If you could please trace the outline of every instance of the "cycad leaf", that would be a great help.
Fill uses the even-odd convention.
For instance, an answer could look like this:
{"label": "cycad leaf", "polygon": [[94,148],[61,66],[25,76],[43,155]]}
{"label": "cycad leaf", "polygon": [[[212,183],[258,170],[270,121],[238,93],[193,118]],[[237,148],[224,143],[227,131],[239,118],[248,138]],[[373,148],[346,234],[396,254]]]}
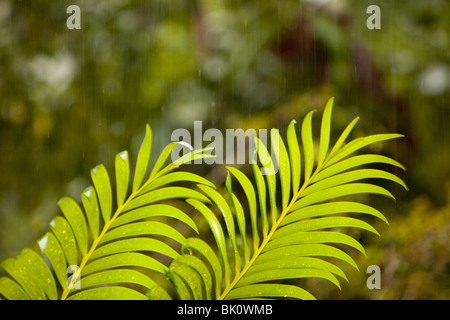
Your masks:
{"label": "cycad leaf", "polygon": [[112,193],[110,181],[109,176],[106,169],[103,165],[99,165],[91,170],[91,175],[94,186],[95,187],[99,202],[103,219],[107,223],[111,219],[112,209]]}

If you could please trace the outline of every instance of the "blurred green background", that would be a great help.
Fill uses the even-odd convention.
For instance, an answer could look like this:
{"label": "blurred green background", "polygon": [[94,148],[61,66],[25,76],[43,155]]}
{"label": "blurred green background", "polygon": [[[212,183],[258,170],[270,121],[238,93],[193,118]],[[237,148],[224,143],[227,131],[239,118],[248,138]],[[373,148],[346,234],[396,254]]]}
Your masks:
{"label": "blurred green background", "polygon": [[[300,121],[310,109],[322,111],[328,98],[335,96],[332,127],[335,138],[355,116],[362,116],[352,137],[377,133],[398,132],[406,135],[404,139],[379,145],[371,151],[390,155],[408,167],[407,172],[396,172],[410,187],[409,193],[390,184],[386,185],[398,199],[396,203],[373,197],[367,199],[388,216],[391,225],[374,222],[382,235],[352,234],[367,247],[368,258],[356,255],[361,271],[348,270],[350,282],[342,285],[342,292],[325,282],[313,280],[304,283],[318,299],[450,299],[450,121],[450,18],[450,2],[443,0],[368,1],[364,0],[254,1],[170,0],[166,1],[108,0],[34,1],[0,0],[0,205],[0,260],[16,255],[25,247],[29,247],[47,231],[49,221],[58,213],[57,200],[66,194],[78,200],[82,190],[89,185],[89,170],[100,162],[112,170],[114,154],[126,149],[135,157],[147,123],[153,128],[155,154],[170,141],[172,131],[177,128],[192,128],[194,120],[203,120],[203,128],[280,128],[282,133],[291,119]],[[66,9],[71,3],[81,7],[81,30],[68,30]],[[381,8],[381,30],[368,30],[366,8],[374,3]],[[368,290],[366,268],[373,264],[381,267],[381,290]],[[219,183],[223,182],[220,173],[208,166],[201,168]]]}

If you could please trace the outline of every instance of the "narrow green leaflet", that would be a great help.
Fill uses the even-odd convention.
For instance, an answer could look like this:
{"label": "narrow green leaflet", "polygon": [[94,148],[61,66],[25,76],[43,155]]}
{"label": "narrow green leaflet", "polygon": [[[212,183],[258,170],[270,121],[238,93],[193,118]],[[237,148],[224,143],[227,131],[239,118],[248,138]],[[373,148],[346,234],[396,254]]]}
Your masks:
{"label": "narrow green leaflet", "polygon": [[16,258],[10,258],[2,262],[1,266],[11,275],[26,292],[32,300],[43,300],[47,299],[46,292],[44,287],[42,282],[48,280],[42,274],[38,274],[37,275],[32,264],[33,260],[29,260],[30,255],[29,251],[31,251],[30,249],[26,249]]}
{"label": "narrow green leaflet", "polygon": [[334,102],[334,98],[331,98],[327,103],[323,114],[321,128],[320,142],[319,149],[318,158],[318,162],[317,167],[321,167],[326,157],[328,151],[330,136],[331,119],[332,107]]}
{"label": "narrow green leaflet", "polygon": [[312,116],[314,112],[313,110],[306,115],[302,124],[301,133],[302,140],[304,153],[304,179],[305,183],[307,183],[312,173],[313,168],[314,164],[314,145],[312,135]]}
{"label": "narrow green leaflet", "polygon": [[61,246],[67,261],[69,265],[77,265],[77,247],[75,237],[71,228],[67,220],[62,217],[56,216],[50,223],[50,227]]}
{"label": "narrow green leaflet", "polygon": [[346,157],[352,153],[366,146],[374,143],[392,139],[403,137],[403,135],[399,134],[379,134],[375,135],[370,135],[372,136],[358,138],[352,141],[347,144],[333,157],[328,160],[327,165],[330,165]]}
{"label": "narrow green leaflet", "polygon": [[64,252],[55,236],[49,231],[38,243],[42,252],[46,255],[50,262],[60,284],[64,288],[67,283],[67,266],[65,257]]}
{"label": "narrow green leaflet", "polygon": [[287,236],[282,233],[279,237],[276,231],[273,237],[273,240],[269,242],[263,252],[282,248],[287,246],[299,244],[314,243],[336,243],[343,244],[347,245],[356,249],[365,255],[365,251],[361,244],[353,238],[345,234],[339,232],[329,231],[316,231],[312,232],[299,232],[295,234]]}
{"label": "narrow green leaflet", "polygon": [[214,203],[221,213],[222,213],[228,233],[234,255],[235,265],[235,271],[238,272],[241,266],[241,259],[236,240],[236,234],[233,215],[228,204],[224,198],[214,189],[210,187],[202,185],[198,185],[198,188],[202,190],[208,197],[212,199]]}
{"label": "narrow green leaflet", "polygon": [[385,156],[374,154],[362,154],[364,155],[359,155],[348,158],[334,164],[328,167],[316,174],[312,182],[316,182],[331,176],[345,171],[356,167],[361,166],[368,164],[375,163],[380,163],[389,164],[400,168],[406,170],[404,166],[398,162],[392,159]]}
{"label": "narrow green leaflet", "polygon": [[374,185],[363,183],[350,183],[337,186],[322,190],[321,192],[316,192],[306,196],[297,201],[291,208],[291,211],[294,211],[303,207],[313,204],[344,196],[348,195],[357,194],[377,194],[385,196],[395,200],[394,196],[387,190],[381,187]]}
{"label": "narrow green leaflet", "polygon": [[99,165],[91,170],[91,176],[98,198],[100,205],[102,216],[106,224],[111,219],[112,209],[112,193],[110,180],[106,169],[103,165]]}
{"label": "narrow green leaflet", "polygon": [[301,219],[305,219],[327,215],[342,213],[360,213],[372,215],[379,218],[387,223],[387,220],[382,213],[374,208],[364,204],[354,202],[344,201],[337,201],[333,202],[313,205],[306,207],[301,208],[290,213],[286,217],[280,224],[281,226],[297,221]]}
{"label": "narrow green leaflet", "polygon": [[7,298],[9,300],[29,300],[30,298],[27,294],[20,286],[17,282],[14,281],[7,277],[4,277],[0,278],[0,294]]}
{"label": "narrow green leaflet", "polygon": [[344,273],[340,268],[335,265],[331,263],[318,258],[293,256],[295,257],[288,257],[261,263],[251,267],[248,272],[247,275],[257,274],[269,270],[292,269],[300,269],[305,268],[323,270],[334,274],[339,276],[348,281],[348,280]]}
{"label": "narrow green leaflet", "polygon": [[261,297],[280,298],[292,298],[306,300],[315,300],[314,296],[313,296],[307,291],[299,287],[291,285],[269,284],[256,284],[237,288],[232,290],[226,299],[233,300],[247,298],[257,298]]}
{"label": "narrow green leaflet", "polygon": [[237,288],[242,286],[274,280],[294,279],[303,278],[322,278],[328,280],[333,283],[339,288],[340,288],[339,282],[335,276],[331,273],[327,271],[323,270],[308,268],[302,268],[298,269],[294,268],[295,269],[277,269],[275,270],[271,269],[245,275],[236,285]]}
{"label": "narrow green leaflet", "polygon": [[143,222],[130,223],[113,229],[105,234],[100,243],[104,243],[126,237],[138,236],[151,235],[160,235],[176,241],[182,244],[185,240],[184,236],[178,231],[172,227],[164,223],[159,222],[155,221],[141,221]]}
{"label": "narrow green leaflet", "polygon": [[[255,249],[259,244],[259,239],[258,228],[257,223],[258,225],[257,212],[257,203],[255,190],[249,178],[239,170],[235,168],[231,167],[227,167],[228,171],[235,177],[241,186],[244,191],[248,204],[250,215],[251,226],[252,228],[253,242]],[[228,191],[231,195],[231,185]]]}
{"label": "narrow green leaflet", "polygon": [[185,282],[190,291],[190,296],[195,300],[200,300],[204,298],[203,293],[202,281],[198,273],[187,265],[181,262],[177,259],[178,260],[173,260],[169,268],[169,272],[175,274]]}
{"label": "narrow green leaflet", "polygon": [[338,259],[348,263],[358,271],[358,268],[355,261],[346,253],[340,249],[334,247],[326,244],[297,244],[295,245],[284,246],[282,250],[273,250],[262,253],[255,261],[255,265],[272,261],[277,261],[277,260],[289,257],[329,257]]}
{"label": "narrow green leaflet", "polygon": [[[256,163],[257,151],[255,150],[252,156],[253,158],[252,168],[258,193],[258,197],[260,210],[262,229],[263,238],[267,237],[269,231],[269,227],[267,215],[266,201],[267,195],[266,186],[262,175],[260,169]],[[256,249],[259,245],[259,240],[255,246]]]}
{"label": "narrow green leaflet", "polygon": [[150,205],[126,212],[120,216],[111,224],[111,228],[113,228],[133,222],[154,217],[168,217],[173,218],[179,220],[183,222],[189,226],[198,233],[197,227],[194,221],[185,213],[179,209],[175,207],[165,204],[153,204],[155,205]]}
{"label": "narrow green leaflet", "polygon": [[193,254],[193,250],[199,253],[201,257],[207,261],[209,266],[211,269],[213,274],[215,293],[217,297],[220,295],[220,291],[222,286],[222,268],[219,261],[216,256],[214,252],[208,244],[202,240],[198,238],[188,238],[183,245],[182,250],[184,252],[188,251],[189,253]]}
{"label": "narrow green leaflet", "polygon": [[115,162],[116,183],[117,201],[117,206],[120,207],[124,202],[126,197],[129,181],[129,177],[130,173],[128,151],[123,151],[116,155]]}
{"label": "narrow green leaflet", "polygon": [[[241,236],[241,240],[244,248],[244,258],[246,264],[249,260],[250,250],[247,240],[247,232],[246,227],[245,214],[242,206],[236,195],[232,192],[231,179],[229,172],[227,172],[226,187],[229,193],[236,218],[239,230]],[[257,227],[252,225],[252,233],[258,232]],[[256,238],[254,236],[254,242],[255,246],[258,243]]]}
{"label": "narrow green leaflet", "polygon": [[58,205],[69,223],[72,229],[78,244],[81,254],[84,255],[87,253],[88,239],[87,228],[86,221],[83,213],[81,209],[75,201],[71,198],[67,197],[63,197],[58,203]]}
{"label": "narrow green leaflet", "polygon": [[150,191],[161,187],[165,185],[177,182],[190,182],[202,184],[207,185],[214,188],[214,184],[208,180],[196,174],[188,172],[178,171],[180,172],[172,172],[157,178],[153,180],[141,190],[138,195],[140,195]]}
{"label": "narrow green leaflet", "polygon": [[295,233],[305,231],[311,231],[325,229],[336,228],[351,227],[363,229],[378,235],[380,234],[369,224],[361,220],[353,218],[347,217],[327,217],[325,218],[320,218],[314,219],[304,220],[290,224],[281,228],[277,230],[277,236],[286,236]]}
{"label": "narrow green leaflet", "polygon": [[290,160],[292,177],[292,185],[293,195],[295,196],[299,190],[300,185],[301,173],[301,155],[296,133],[295,128],[296,123],[294,119],[289,125],[287,131],[287,140]]}
{"label": "narrow green leaflet", "polygon": [[376,169],[362,169],[358,170],[354,170],[347,172],[335,175],[331,177],[322,180],[309,186],[302,192],[302,197],[324,189],[360,180],[375,178],[389,180],[397,183],[402,186],[406,191],[408,188],[404,182],[401,179],[394,175],[385,171]]}
{"label": "narrow green leaflet", "polygon": [[114,269],[95,273],[88,275],[82,278],[80,282],[81,284],[81,289],[91,288],[92,287],[111,284],[127,283],[140,285],[150,289],[155,285],[155,282],[147,276],[140,272],[130,269]]}
{"label": "narrow green leaflet", "polygon": [[157,189],[139,196],[130,201],[128,205],[125,208],[127,211],[136,208],[160,201],[164,200],[180,198],[192,198],[201,201],[205,202],[209,202],[208,198],[207,198],[202,194],[195,190],[183,187],[164,187],[166,188]]}
{"label": "narrow green leaflet", "polygon": [[89,226],[92,236],[94,240],[98,238],[99,232],[100,215],[100,211],[97,197],[96,192],[94,187],[90,186],[83,191],[81,195],[82,202],[84,207]]}
{"label": "narrow green leaflet", "polygon": [[156,176],[156,175],[160,170],[164,164],[171,153],[175,146],[179,144],[181,142],[172,142],[165,147],[158,158],[150,174],[149,180],[150,179],[151,179]]}
{"label": "narrow green leaflet", "polygon": [[182,255],[176,260],[191,268],[195,272],[196,272],[202,281],[202,290],[203,294],[202,298],[210,300],[212,291],[213,281],[209,270],[200,258],[192,255]]}
{"label": "narrow green leaflet", "polygon": [[166,244],[158,240],[149,238],[144,238],[132,238],[109,243],[102,246],[95,250],[91,256],[91,259],[94,259],[113,254],[134,251],[150,251],[159,253],[165,255],[174,259],[178,257],[179,254],[176,251]]}
{"label": "narrow green leaflet", "polygon": [[139,150],[137,159],[136,164],[135,172],[132,189],[133,192],[137,191],[140,187],[144,179],[147,169],[150,158],[152,141],[152,132],[149,125],[147,125],[145,134],[144,139]]}
{"label": "narrow green leaflet", "polygon": [[278,214],[277,210],[276,195],[276,172],[273,161],[270,156],[269,152],[268,152],[266,147],[261,140],[255,137],[255,144],[257,147],[257,152],[259,159],[262,164],[262,171],[266,177],[267,189],[268,193],[271,212],[271,216],[272,224],[274,224],[277,218],[277,214]]}
{"label": "narrow green leaflet", "polygon": [[289,202],[290,197],[291,179],[291,173],[289,156],[283,141],[280,135],[278,130],[272,129],[271,132],[271,141],[278,167],[281,187],[281,192],[282,208],[285,209]]}
{"label": "narrow green leaflet", "polygon": [[95,260],[87,264],[83,269],[81,275],[83,277],[88,274],[107,269],[119,267],[140,267],[159,272],[163,274],[167,272],[168,268],[163,264],[157,260],[151,257],[141,253],[135,252],[125,252],[103,257]]}
{"label": "narrow green leaflet", "polygon": [[200,212],[208,224],[214,237],[219,250],[222,263],[224,269],[225,281],[227,285],[230,279],[231,271],[227,253],[227,249],[226,240],[223,230],[217,218],[211,210],[206,206],[202,203],[197,200],[193,199],[189,199],[185,201],[191,205]]}
{"label": "narrow green leaflet", "polygon": [[[313,110],[304,117],[300,131],[300,147],[294,120],[287,126],[287,145],[276,128],[271,130],[271,153],[257,136],[254,140],[256,148],[251,155],[253,177],[247,177],[246,170],[227,166],[226,189],[217,188],[206,178],[198,174],[174,170],[196,159],[214,157],[210,152],[213,148],[193,150],[174,161],[169,161],[170,154],[180,142],[169,143],[159,155],[153,168],[149,168],[153,132],[148,125],[137,156],[133,177],[130,176],[130,158],[125,150],[115,156],[115,184],[112,185],[106,168],[100,164],[91,170],[92,185],[81,193],[82,208],[74,199],[64,197],[58,203],[63,215],[52,220],[49,231],[38,242],[43,256],[27,248],[16,258],[5,260],[1,265],[8,275],[0,279],[0,297],[10,299],[157,299],[201,299],[261,299],[282,298],[315,299],[308,291],[295,285],[285,285],[283,281],[304,278],[320,278],[328,280],[340,288],[339,280],[348,280],[345,272],[350,266],[358,269],[356,262],[348,252],[356,250],[365,255],[365,249],[355,238],[344,233],[349,227],[379,234],[372,225],[358,218],[361,214],[373,216],[387,222],[383,214],[372,206],[339,198],[359,194],[376,194],[395,199],[390,191],[373,183],[380,179],[396,183],[408,190],[406,184],[396,175],[381,169],[361,167],[375,163],[406,169],[400,163],[383,155],[354,153],[371,144],[401,137],[397,134],[380,134],[346,141],[359,118],[354,119],[345,129],[330,152],[331,117],[334,99],[330,98],[325,108],[320,129],[320,139],[314,140],[312,129]],[[198,233],[210,230],[214,239],[212,245],[177,229],[179,221]],[[70,269],[72,285],[67,283]],[[342,271],[336,261],[345,265]]]}
{"label": "narrow green leaflet", "polygon": [[90,290],[86,290],[78,292],[70,296],[67,300],[148,300],[147,296],[135,290],[129,288],[118,286],[110,286],[108,287],[104,287],[94,288]]}
{"label": "narrow green leaflet", "polygon": [[329,154],[326,164],[328,165],[328,160],[332,159],[335,154],[341,149],[344,144],[345,141],[349,135],[353,128],[359,120],[359,117],[356,117],[345,129],[337,141]]}

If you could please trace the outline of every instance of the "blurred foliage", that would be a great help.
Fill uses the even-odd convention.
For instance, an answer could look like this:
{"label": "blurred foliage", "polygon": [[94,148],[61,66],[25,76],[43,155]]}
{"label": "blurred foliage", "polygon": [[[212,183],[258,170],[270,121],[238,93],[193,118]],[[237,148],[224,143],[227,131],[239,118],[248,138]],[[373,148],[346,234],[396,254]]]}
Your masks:
{"label": "blurred foliage", "polygon": [[[252,1],[172,0],[168,1],[100,0],[96,1],[0,0],[0,178],[0,260],[18,253],[46,231],[50,220],[58,213],[56,201],[65,194],[78,199],[81,191],[88,185],[89,169],[101,162],[110,168],[116,152],[127,149],[134,155],[142,136],[145,124],[150,123],[155,133],[155,150],[168,143],[174,128],[192,128],[194,120],[203,120],[203,128],[285,128],[291,119],[301,119],[311,108],[321,110],[330,96],[336,96],[333,127],[335,137],[352,118],[362,116],[357,128],[357,135],[399,131],[407,136],[402,141],[375,149],[396,158],[409,168],[403,175],[411,191],[393,190],[398,199],[396,204],[382,202],[384,211],[389,212],[390,226],[381,227],[382,238],[360,238],[373,245],[350,287],[343,285],[343,292],[327,291],[327,285],[319,287],[318,298],[449,298],[449,224],[450,146],[449,105],[450,91],[449,18],[450,2],[443,0],[417,1],[318,0],[298,1]],[[379,264],[383,273],[381,290],[367,290],[364,264]],[[81,7],[82,30],[68,30],[66,9],[71,3]],[[375,3],[381,7],[381,30],[366,29],[367,7]],[[205,165],[203,169],[221,183],[222,175]]]}

